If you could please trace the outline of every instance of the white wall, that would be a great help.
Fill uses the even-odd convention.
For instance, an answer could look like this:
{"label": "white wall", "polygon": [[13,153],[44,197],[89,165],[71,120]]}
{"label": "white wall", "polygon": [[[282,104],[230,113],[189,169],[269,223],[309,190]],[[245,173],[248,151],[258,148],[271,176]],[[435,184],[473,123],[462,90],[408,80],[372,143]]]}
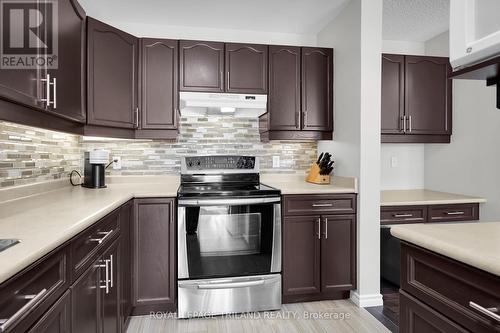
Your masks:
{"label": "white wall", "polygon": [[383,44],[382,49],[383,49],[383,53],[398,54],[425,55],[425,43],[421,42],[401,41],[387,40],[383,40]]}
{"label": "white wall", "polygon": [[382,301],[379,285],[380,234],[379,230],[380,174],[380,126],[372,126],[380,123],[380,98],[381,68],[380,55],[382,47],[382,0],[352,0],[335,20],[318,34],[318,45],[334,47],[334,55],[335,69],[334,73],[335,123],[334,141],[321,141],[318,145],[318,151],[331,151],[336,158],[336,175],[356,176],[359,180],[357,253],[358,257],[358,289],[350,295],[354,302],[363,307],[381,305]]}
{"label": "white wall", "polygon": [[[425,145],[425,184],[426,188],[442,191],[454,192],[485,197],[488,202],[481,206],[481,221],[500,221],[500,175],[499,171],[500,157],[498,150],[500,146],[500,110],[496,109],[496,92],[494,87],[486,87],[485,81],[463,80],[453,80],[453,132],[450,144]],[[442,55],[446,55],[448,51],[448,37],[446,33],[428,42],[426,46],[429,52]]]}

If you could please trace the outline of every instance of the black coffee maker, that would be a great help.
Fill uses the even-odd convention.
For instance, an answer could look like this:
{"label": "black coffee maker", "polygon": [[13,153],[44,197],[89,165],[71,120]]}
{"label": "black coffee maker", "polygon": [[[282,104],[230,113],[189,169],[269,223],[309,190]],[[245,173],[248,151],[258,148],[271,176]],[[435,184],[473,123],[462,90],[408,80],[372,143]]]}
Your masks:
{"label": "black coffee maker", "polygon": [[83,187],[96,189],[101,188],[106,188],[105,179],[105,170],[108,164],[109,160],[109,152],[102,150],[93,150],[95,151],[85,152],[84,155],[84,180],[82,184]]}

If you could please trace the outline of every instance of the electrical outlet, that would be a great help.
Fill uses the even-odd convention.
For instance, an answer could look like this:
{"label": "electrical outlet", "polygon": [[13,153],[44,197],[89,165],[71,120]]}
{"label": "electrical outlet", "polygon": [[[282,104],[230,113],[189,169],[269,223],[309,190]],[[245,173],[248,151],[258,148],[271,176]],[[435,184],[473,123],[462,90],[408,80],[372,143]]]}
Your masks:
{"label": "electrical outlet", "polygon": [[394,157],[391,157],[391,168],[397,168],[399,166],[399,162],[397,157],[396,156],[392,156]]}
{"label": "electrical outlet", "polygon": [[112,166],[114,170],[120,170],[122,167],[121,161],[121,157],[119,156],[114,156],[112,157],[113,161],[115,161]]}
{"label": "electrical outlet", "polygon": [[280,166],[280,156],[273,156],[273,160],[272,158],[273,164],[273,168],[279,168]]}

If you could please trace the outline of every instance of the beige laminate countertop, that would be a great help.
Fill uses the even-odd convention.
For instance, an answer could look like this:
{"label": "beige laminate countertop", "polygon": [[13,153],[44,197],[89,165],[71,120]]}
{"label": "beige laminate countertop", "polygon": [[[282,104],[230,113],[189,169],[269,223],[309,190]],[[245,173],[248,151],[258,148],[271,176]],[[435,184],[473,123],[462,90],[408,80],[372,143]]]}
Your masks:
{"label": "beige laminate countertop", "polygon": [[422,189],[416,189],[414,190],[389,190],[381,191],[381,206],[400,206],[423,205],[455,204],[474,203],[483,203],[487,201],[483,198],[458,194],[434,191]]}
{"label": "beige laminate countertop", "polygon": [[391,228],[391,234],[396,237],[419,246],[477,268],[486,271],[500,277],[500,222],[482,222],[480,223],[429,224],[398,225]]}
{"label": "beige laminate countertop", "polygon": [[[108,188],[97,190],[67,186],[67,181],[56,184],[52,183],[39,186],[25,186],[9,190],[0,190],[0,239],[10,238],[19,239],[20,243],[0,252],[0,284],[6,280],[84,230],[103,217],[133,198],[160,197],[176,197],[180,181],[179,176],[127,176],[111,177],[107,178]],[[356,178],[334,177],[331,185],[317,185],[306,183],[303,176],[276,174],[261,174],[261,182],[281,190],[283,194],[346,193],[357,193]]]}
{"label": "beige laminate countertop", "polygon": [[156,181],[123,183],[119,182],[108,184],[108,188],[97,190],[66,186],[52,191],[7,202],[0,204],[0,238],[12,238],[19,239],[20,243],[0,252],[0,283],[6,280],[73,237],[100,219],[132,198],[151,197],[176,197],[179,184],[179,177],[162,176],[154,178]]}
{"label": "beige laminate countertop", "polygon": [[332,177],[331,184],[321,185],[305,182],[306,175],[284,174],[265,174],[265,173],[260,176],[261,183],[268,185],[275,188],[280,189],[282,194],[325,194],[348,193],[358,193],[357,179],[353,177],[340,177],[336,176]]}

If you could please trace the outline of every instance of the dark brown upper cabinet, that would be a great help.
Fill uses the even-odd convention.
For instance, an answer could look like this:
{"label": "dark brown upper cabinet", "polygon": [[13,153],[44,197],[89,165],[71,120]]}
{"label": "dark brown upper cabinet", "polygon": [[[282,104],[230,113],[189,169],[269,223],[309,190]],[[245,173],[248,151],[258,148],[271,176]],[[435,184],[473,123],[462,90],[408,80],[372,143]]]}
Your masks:
{"label": "dark brown upper cabinet", "polygon": [[89,17],[88,22],[88,105],[87,124],[92,125],[131,129],[136,128],[138,124],[137,78],[138,52],[138,39],[131,35],[106,24]]}
{"label": "dark brown upper cabinet", "polygon": [[[11,102],[36,109],[31,112],[28,117],[40,117],[29,122],[27,117],[23,117],[21,122],[28,124],[44,124],[41,113],[64,118],[73,122],[84,123],[86,118],[85,105],[86,98],[85,93],[85,22],[86,14],[76,0],[58,0],[57,5],[57,20],[58,24],[57,31],[58,44],[57,53],[53,53],[57,58],[57,65],[54,69],[43,65],[35,69],[0,69],[0,97]],[[1,117],[4,119],[19,122],[19,114],[18,117]],[[51,8],[39,8],[46,13],[52,13]],[[38,52],[37,56],[46,56],[51,59],[51,55]],[[48,6],[49,3],[39,2],[38,7]],[[52,27],[43,27],[48,31],[52,31]],[[45,20],[43,24],[51,20]]]}
{"label": "dark brown upper cabinet", "polygon": [[404,55],[396,55],[384,54],[382,57],[382,88],[381,99],[382,103],[381,112],[382,126],[381,128],[382,134],[399,134],[403,129],[404,104],[405,102],[404,96],[405,64],[405,59]]}
{"label": "dark brown upper cabinet", "polygon": [[317,48],[306,48],[283,46],[269,46],[269,85],[268,113],[260,117],[260,123],[261,139],[266,140],[270,139],[283,140],[300,140],[304,139],[327,140],[332,138],[333,124],[333,49]]}
{"label": "dark brown upper cabinet", "polygon": [[226,92],[235,93],[267,94],[268,52],[268,45],[247,44],[227,43],[225,46],[225,70],[226,74],[225,89]]}
{"label": "dark brown upper cabinet", "polygon": [[300,70],[301,66],[301,51],[300,47],[283,46],[269,46],[269,82],[268,109],[270,120],[270,128],[274,130],[289,130],[293,131],[301,129],[301,108],[300,101],[301,81],[300,83],[301,74]]}
{"label": "dark brown upper cabinet", "polygon": [[154,39],[145,38],[140,40],[140,85],[141,113],[139,129],[136,133],[136,137],[150,137],[175,138],[177,135],[178,121],[178,97],[179,93],[178,84],[178,40]]}
{"label": "dark brown upper cabinet", "polygon": [[218,42],[192,41],[186,41],[182,40],[179,45],[180,59],[180,68],[179,66],[180,80],[180,91],[218,92],[224,92],[224,43]]}
{"label": "dark brown upper cabinet", "polygon": [[333,131],[333,50],[324,48],[302,48],[302,113],[303,117],[302,130]]}
{"label": "dark brown upper cabinet", "polygon": [[85,123],[86,117],[86,105],[85,82],[86,73],[85,66],[86,58],[85,54],[86,32],[85,22],[86,14],[76,0],[64,0],[57,2],[58,6],[58,65],[57,69],[50,69],[47,71],[48,77],[53,84],[49,87],[53,93],[51,96],[52,102],[46,109],[62,116],[81,123]]}
{"label": "dark brown upper cabinet", "polygon": [[451,80],[447,78],[451,70],[448,58],[438,57],[405,56],[405,79],[406,83],[405,88],[405,109],[409,119],[409,134],[447,135],[451,134]]}
{"label": "dark brown upper cabinet", "polygon": [[382,104],[382,121],[381,126],[382,142],[397,143],[449,143],[451,134],[452,102],[452,91],[451,80],[447,78],[451,70],[448,58],[440,57],[417,56],[384,54],[382,58],[382,90],[381,94]]}

